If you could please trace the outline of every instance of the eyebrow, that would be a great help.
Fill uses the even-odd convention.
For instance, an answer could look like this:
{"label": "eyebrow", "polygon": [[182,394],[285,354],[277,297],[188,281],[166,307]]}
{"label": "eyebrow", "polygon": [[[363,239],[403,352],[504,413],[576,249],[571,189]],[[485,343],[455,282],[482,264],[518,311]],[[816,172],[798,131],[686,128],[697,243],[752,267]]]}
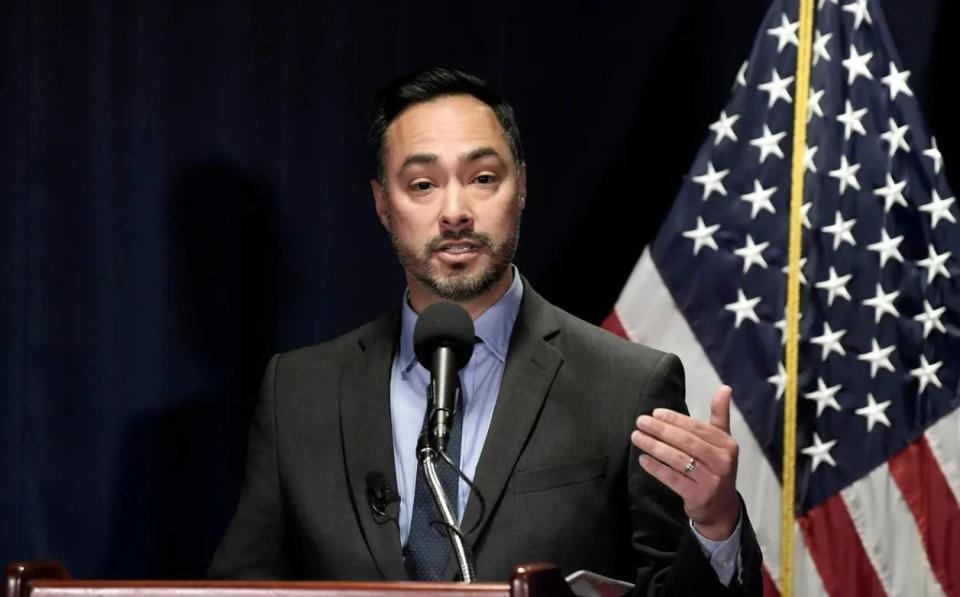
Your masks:
{"label": "eyebrow", "polygon": [[[493,148],[488,146],[486,147],[481,147],[460,155],[458,159],[460,163],[466,163],[475,161],[483,158],[492,156],[502,160],[502,156]],[[439,156],[431,153],[416,153],[408,156],[401,165],[399,170],[401,172],[409,166],[414,165],[427,165],[435,163],[439,161]]]}

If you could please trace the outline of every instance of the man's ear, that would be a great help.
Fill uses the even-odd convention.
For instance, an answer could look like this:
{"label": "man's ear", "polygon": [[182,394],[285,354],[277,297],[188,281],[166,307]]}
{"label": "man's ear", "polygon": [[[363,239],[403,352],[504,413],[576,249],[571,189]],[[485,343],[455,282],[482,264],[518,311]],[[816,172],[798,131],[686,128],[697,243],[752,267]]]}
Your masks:
{"label": "man's ear", "polygon": [[518,195],[520,199],[520,210],[524,208],[527,195],[527,167],[525,162],[520,165],[518,173]]}
{"label": "man's ear", "polygon": [[383,185],[378,179],[371,179],[370,182],[371,188],[374,198],[377,215],[381,223],[385,228],[389,228],[388,223],[386,199],[386,193]]}

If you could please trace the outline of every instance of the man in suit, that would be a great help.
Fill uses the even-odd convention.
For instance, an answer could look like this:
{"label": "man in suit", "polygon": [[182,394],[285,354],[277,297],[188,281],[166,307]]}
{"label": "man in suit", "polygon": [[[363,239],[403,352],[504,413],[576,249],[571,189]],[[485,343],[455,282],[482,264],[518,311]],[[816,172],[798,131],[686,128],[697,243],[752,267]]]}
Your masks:
{"label": "man in suit", "polygon": [[401,78],[380,91],[372,118],[371,141],[377,172],[371,183],[377,213],[397,252],[409,286],[399,311],[326,343],[274,356],[268,367],[250,437],[246,478],[237,512],[212,562],[210,576],[231,578],[392,579],[454,578],[457,570],[446,540],[429,524],[436,516],[416,460],[416,440],[425,417],[428,374],[414,358],[412,332],[420,311],[437,301],[456,301],[474,318],[477,339],[473,356],[460,373],[464,404],[451,437],[451,450],[483,499],[455,479],[451,497],[481,580],[505,579],[513,564],[549,560],[568,572],[583,568],[637,583],[638,594],[760,594],[760,551],[735,488],[737,448],[729,433],[729,388],[721,387],[714,396],[709,424],[686,416],[682,368],[677,357],[621,340],[554,307],[536,293],[512,265],[526,193],[526,168],[513,110],[483,81],[456,70],[432,69]]}

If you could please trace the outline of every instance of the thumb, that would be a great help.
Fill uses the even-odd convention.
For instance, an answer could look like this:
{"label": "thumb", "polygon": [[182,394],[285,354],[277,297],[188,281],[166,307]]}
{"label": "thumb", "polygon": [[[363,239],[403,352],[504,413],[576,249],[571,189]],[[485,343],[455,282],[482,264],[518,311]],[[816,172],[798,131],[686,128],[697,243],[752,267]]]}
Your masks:
{"label": "thumb", "polygon": [[711,403],[711,411],[710,424],[720,429],[729,434],[730,430],[730,404],[732,393],[732,389],[726,385],[721,385],[714,393]]}

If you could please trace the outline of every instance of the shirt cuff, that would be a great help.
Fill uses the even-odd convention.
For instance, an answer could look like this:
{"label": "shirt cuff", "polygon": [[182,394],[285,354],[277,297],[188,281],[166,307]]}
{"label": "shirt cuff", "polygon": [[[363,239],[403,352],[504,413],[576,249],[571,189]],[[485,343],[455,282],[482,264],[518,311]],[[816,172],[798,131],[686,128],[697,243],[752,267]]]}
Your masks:
{"label": "shirt cuff", "polygon": [[711,540],[703,536],[696,528],[691,519],[689,523],[691,529],[699,543],[704,554],[708,558],[720,581],[725,586],[729,586],[732,579],[740,564],[740,546],[742,515],[741,515],[736,526],[731,535],[727,539],[720,541]]}

